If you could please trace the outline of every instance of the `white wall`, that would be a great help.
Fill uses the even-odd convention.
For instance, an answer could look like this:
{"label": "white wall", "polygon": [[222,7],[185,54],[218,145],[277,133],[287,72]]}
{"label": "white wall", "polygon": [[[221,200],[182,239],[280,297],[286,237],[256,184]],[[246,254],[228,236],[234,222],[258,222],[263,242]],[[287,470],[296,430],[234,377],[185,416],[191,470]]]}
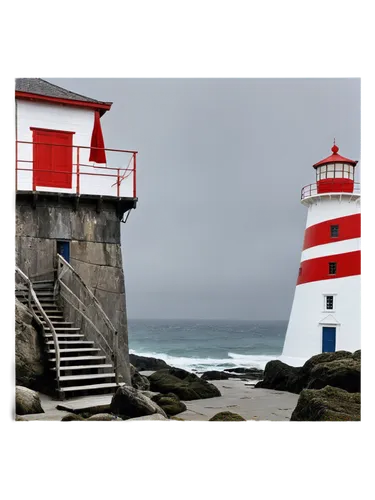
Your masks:
{"label": "white wall", "polygon": [[[73,146],[90,146],[94,120],[94,110],[48,103],[34,102],[23,100],[17,100],[16,113],[17,140],[32,142],[32,132],[29,127],[34,127],[73,132]],[[89,149],[80,149],[80,164],[89,164],[89,167],[80,166],[80,194],[112,195],[117,197],[117,186],[111,186],[116,182],[118,173],[117,168],[95,168],[106,166],[96,164],[88,161],[89,155]],[[75,193],[77,184],[76,168],[77,158],[77,148],[73,148],[73,168],[72,189],[36,186],[38,191],[43,191],[67,193]],[[32,157],[33,151],[32,144],[18,144],[18,159],[31,161],[28,163],[18,162],[18,168],[32,168]],[[131,154],[119,153],[110,153],[106,152],[109,167],[113,166],[126,168],[131,158]],[[19,171],[17,179],[17,190],[23,190],[32,191],[32,172]],[[133,197],[133,173],[120,183],[120,197]],[[108,173],[115,177],[92,176],[83,173]],[[104,137],[105,146],[108,147],[108,138]],[[124,175],[124,169],[119,174]]]}
{"label": "white wall", "polygon": [[319,223],[332,219],[349,215],[360,213],[360,195],[345,194],[343,193],[339,195],[336,194],[313,197],[302,201],[303,204],[308,206],[308,210],[306,228]]}
{"label": "white wall", "polygon": [[[336,326],[336,350],[354,351],[360,348],[360,308],[361,298],[360,275],[342,278],[306,283],[296,287],[294,299],[281,360],[289,364],[298,366],[312,356],[322,352],[322,326]],[[335,295],[334,311],[326,311],[324,305],[324,295]]]}

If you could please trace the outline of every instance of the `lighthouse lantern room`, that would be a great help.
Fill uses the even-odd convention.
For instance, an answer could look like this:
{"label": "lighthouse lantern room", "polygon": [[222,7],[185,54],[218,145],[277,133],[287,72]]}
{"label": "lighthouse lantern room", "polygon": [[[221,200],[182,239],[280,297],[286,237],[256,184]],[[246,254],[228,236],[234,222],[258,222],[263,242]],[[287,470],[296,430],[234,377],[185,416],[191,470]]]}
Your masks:
{"label": "lighthouse lantern room", "polygon": [[355,169],[358,162],[339,155],[339,147],[334,143],[331,155],[312,166],[316,172],[316,183],[304,187],[301,192],[301,202],[308,210],[303,246],[295,293],[281,360],[293,366],[300,366],[312,356],[324,352],[333,352],[337,350],[355,351],[360,348],[360,264],[361,260],[360,245],[360,196],[359,183],[355,183]]}

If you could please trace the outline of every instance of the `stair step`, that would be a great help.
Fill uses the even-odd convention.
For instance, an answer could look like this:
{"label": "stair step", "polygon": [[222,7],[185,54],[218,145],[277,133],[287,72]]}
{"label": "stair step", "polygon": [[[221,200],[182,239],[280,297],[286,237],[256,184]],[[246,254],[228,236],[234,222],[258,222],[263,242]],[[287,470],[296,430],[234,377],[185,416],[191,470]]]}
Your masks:
{"label": "stair step", "polygon": [[[79,344],[90,345],[94,345],[94,342],[90,341],[74,340],[59,340],[59,344],[62,343],[60,344],[74,345],[72,346]],[[46,344],[48,345],[52,345],[55,343],[52,341],[47,341]]]}
{"label": "stair step", "polygon": [[[101,350],[98,348],[74,348],[72,349],[60,349],[60,353],[65,353],[84,352],[91,352],[95,351],[97,352]],[[48,353],[51,354],[55,354],[55,350],[54,349],[52,350],[48,350]]]}
{"label": "stair step", "polygon": [[[61,313],[60,312],[58,316],[56,312],[54,315],[52,315],[48,314],[48,318],[53,322],[52,319],[63,319],[63,314]],[[44,322],[45,322],[42,315],[38,310],[36,313],[43,323]]]}
{"label": "stair step", "polygon": [[[76,365],[70,366],[60,366],[60,371],[78,370],[93,369],[112,369],[113,371],[113,365],[111,364],[103,364],[91,365],[87,364],[89,365],[80,365],[74,366]],[[52,370],[56,371],[56,367],[53,367]]]}
{"label": "stair step", "polygon": [[101,374],[96,374],[78,375],[74,375],[64,376],[60,377],[60,381],[68,381],[81,380],[92,379],[109,378],[113,378],[115,377],[115,373],[105,373]]}
{"label": "stair step", "polygon": [[87,390],[102,389],[118,387],[120,387],[118,384],[114,383],[106,383],[102,384],[97,384],[81,386],[73,386],[62,389],[62,392]]}
{"label": "stair step", "polygon": [[[74,324],[70,322],[58,321],[54,321],[50,319],[50,320],[53,325],[55,329],[58,328],[63,328],[65,324],[67,326],[64,328],[71,328],[71,326],[68,326]],[[46,330],[47,329],[48,329],[47,323],[43,318],[41,321]]]}
{"label": "stair step", "polygon": [[[58,339],[61,338],[70,338],[68,339],[75,338],[73,339],[80,338],[84,338],[84,335],[82,334],[58,334],[56,335]],[[52,334],[47,333],[45,336],[47,338],[53,338]]]}
{"label": "stair step", "polygon": [[51,289],[39,289],[35,290],[38,297],[41,296],[41,297],[48,296],[52,296],[54,295],[54,291],[52,287]]}
{"label": "stair step", "polygon": [[[77,332],[78,332],[82,329],[75,327],[54,327],[55,331],[58,332],[72,332],[70,333]],[[46,326],[45,325],[45,330],[50,330],[50,328]]]}
{"label": "stair step", "polygon": [[[104,356],[74,356],[72,357],[60,357],[60,363],[70,361],[68,362],[75,361],[99,361],[100,359],[104,360],[107,358]],[[52,358],[48,360],[51,362],[55,362],[57,358]],[[94,366],[88,364],[87,367],[92,366]],[[68,368],[67,365],[66,368]]]}

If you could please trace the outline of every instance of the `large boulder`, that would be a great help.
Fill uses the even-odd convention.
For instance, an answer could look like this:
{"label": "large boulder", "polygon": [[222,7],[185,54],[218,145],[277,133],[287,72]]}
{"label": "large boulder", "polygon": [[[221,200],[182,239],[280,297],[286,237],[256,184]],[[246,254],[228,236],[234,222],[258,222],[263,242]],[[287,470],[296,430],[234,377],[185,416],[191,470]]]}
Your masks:
{"label": "large boulder", "polygon": [[338,351],[331,353],[324,353],[313,356],[301,367],[292,367],[278,360],[268,362],[265,368],[263,380],[256,384],[254,388],[266,388],[290,392],[298,394],[305,388],[322,388],[327,385],[336,386],[351,392],[355,392],[359,391],[360,377],[360,352],[353,354],[347,351]]}
{"label": "large boulder", "polygon": [[91,416],[86,420],[89,421],[122,421],[122,419],[111,414],[105,413],[100,413]]}
{"label": "large boulder", "polygon": [[235,379],[236,375],[232,375],[223,371],[218,371],[212,370],[210,371],[205,372],[201,375],[201,379],[206,380],[226,380],[230,378],[231,377]]}
{"label": "large boulder", "polygon": [[215,415],[211,418],[210,417],[209,421],[247,421],[243,417],[235,413],[228,411],[223,411],[225,412],[220,412]]}
{"label": "large boulder", "polygon": [[70,414],[65,416],[60,420],[63,421],[85,421],[85,418],[78,414],[72,413]]}
{"label": "large boulder", "polygon": [[214,385],[193,374],[181,369],[172,368],[157,371],[148,377],[150,381],[152,391],[159,392],[163,394],[172,393],[176,394],[180,399],[186,401],[198,399],[203,399],[221,396],[219,389]]}
{"label": "large boulder", "polygon": [[123,385],[117,389],[111,400],[110,411],[112,414],[127,418],[138,417],[159,413],[165,417],[167,417],[165,413],[158,405],[135,388],[125,385]]}
{"label": "large boulder", "polygon": [[146,357],[133,354],[129,354],[129,358],[130,362],[137,370],[142,371],[157,371],[157,370],[170,368],[168,364],[164,361],[158,358]]}
{"label": "large boulder", "polygon": [[296,407],[291,416],[291,421],[360,421],[360,393],[350,393],[342,389],[328,386],[323,389],[317,390],[304,389],[301,393]]}
{"label": "large boulder", "polygon": [[38,380],[43,377],[45,370],[43,345],[37,332],[33,325],[33,317],[29,309],[16,299],[15,310],[15,352],[16,384],[31,388],[34,388]]}
{"label": "large boulder", "polygon": [[152,397],[152,401],[158,404],[165,412],[169,416],[173,416],[186,410],[187,408],[185,404],[181,402],[178,396],[172,393],[166,394],[158,394]]}
{"label": "large boulder", "polygon": [[155,420],[168,421],[169,419],[158,413],[155,414],[139,417],[128,419],[125,421],[138,421],[149,420],[153,421]]}
{"label": "large boulder", "polygon": [[20,386],[16,386],[16,415],[23,415],[45,413],[41,405],[40,398],[38,393],[28,388]]}
{"label": "large boulder", "polygon": [[148,391],[150,387],[150,383],[147,377],[144,376],[140,374],[138,370],[131,364],[130,363],[130,368],[131,380],[132,386],[136,389],[144,391]]}
{"label": "large boulder", "polygon": [[308,389],[321,389],[326,386],[330,386],[340,388],[352,393],[356,393],[360,392],[360,384],[361,366],[360,361],[352,358],[346,358],[326,363],[319,363],[311,370],[307,386]]}
{"label": "large boulder", "polygon": [[265,367],[263,380],[259,382],[255,385],[255,388],[260,388],[273,389],[281,391],[285,391],[295,393],[299,393],[302,388],[300,385],[298,377],[301,369],[302,368],[290,366],[278,360],[268,361]]}

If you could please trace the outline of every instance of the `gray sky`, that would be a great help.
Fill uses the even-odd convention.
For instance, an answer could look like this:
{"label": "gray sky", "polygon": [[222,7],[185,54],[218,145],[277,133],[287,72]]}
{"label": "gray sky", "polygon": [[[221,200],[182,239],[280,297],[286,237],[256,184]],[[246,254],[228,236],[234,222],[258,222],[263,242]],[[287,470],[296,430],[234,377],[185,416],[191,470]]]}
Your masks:
{"label": "gray sky", "polygon": [[288,319],[292,304],[305,226],[306,210],[299,200],[301,187],[315,181],[314,163],[329,155],[334,136],[342,156],[360,160],[360,79],[97,79],[45,78],[51,82],[76,92],[104,101],[113,101],[112,109],[101,118],[106,147],[138,150],[137,175],[138,208],[131,213],[126,225],[122,224],[122,242],[129,318]]}

